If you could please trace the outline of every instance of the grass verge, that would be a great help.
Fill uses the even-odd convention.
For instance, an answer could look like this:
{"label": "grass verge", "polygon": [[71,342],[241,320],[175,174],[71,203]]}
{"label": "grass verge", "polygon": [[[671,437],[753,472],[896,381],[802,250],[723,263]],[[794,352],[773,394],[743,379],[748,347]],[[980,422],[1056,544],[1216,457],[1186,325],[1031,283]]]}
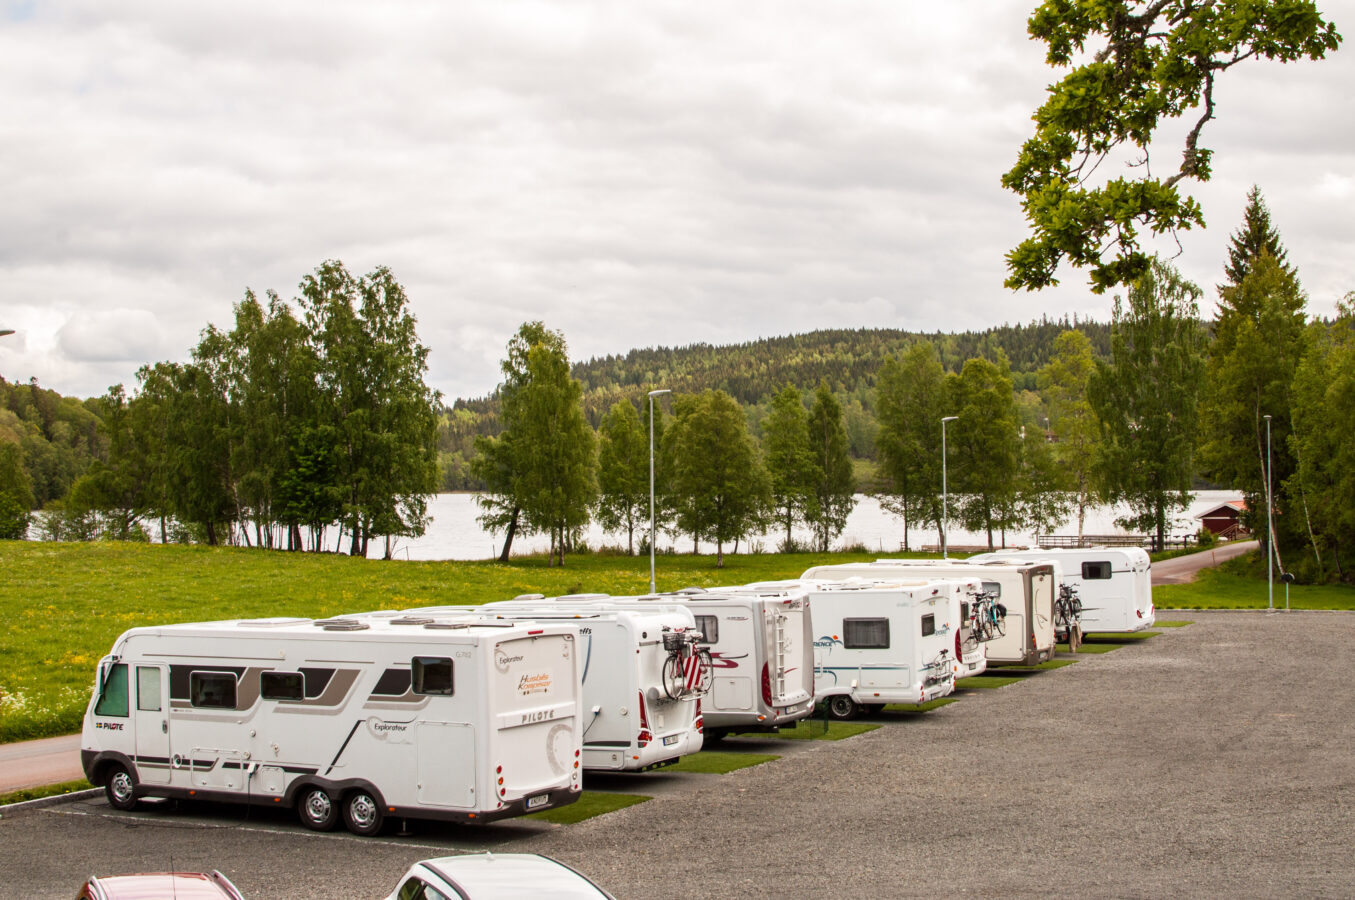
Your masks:
{"label": "grass verge", "polygon": [[1084,644],[1092,644],[1115,645],[1123,646],[1146,640],[1159,635],[1160,632],[1150,630],[1132,633],[1091,633],[1084,636],[1083,640]]}
{"label": "grass verge", "polygon": [[822,719],[812,719],[798,721],[794,728],[782,729],[775,734],[757,732],[740,735],[741,738],[756,739],[830,740],[835,741],[840,740],[878,729],[878,724],[832,721],[826,721]]}
{"label": "grass verge", "polygon": [[921,704],[891,704],[886,706],[884,712],[892,714],[903,714],[908,715],[921,714],[952,703],[958,702],[960,698],[953,696],[947,696]]}
{"label": "grass verge", "polygon": [[1157,620],[1154,624],[1153,628],[1179,628],[1188,626],[1195,623],[1190,620]]}
{"label": "grass verge", "polygon": [[956,680],[956,689],[993,689],[1003,687],[1022,680],[1022,677],[990,675],[986,675],[970,676]]}
{"label": "grass verge", "polygon": [[94,787],[84,778],[73,781],[21,790],[0,795],[0,806],[71,793],[90,789]]}
{"label": "grass verge", "polygon": [[708,774],[724,774],[744,768],[779,759],[780,755],[719,751],[701,751],[700,753],[685,756],[675,765],[663,768],[662,772],[690,772]]}
{"label": "grass verge", "polygon": [[644,802],[653,798],[643,795],[584,791],[577,801],[566,806],[525,815],[522,818],[546,821],[562,825],[572,824]]}

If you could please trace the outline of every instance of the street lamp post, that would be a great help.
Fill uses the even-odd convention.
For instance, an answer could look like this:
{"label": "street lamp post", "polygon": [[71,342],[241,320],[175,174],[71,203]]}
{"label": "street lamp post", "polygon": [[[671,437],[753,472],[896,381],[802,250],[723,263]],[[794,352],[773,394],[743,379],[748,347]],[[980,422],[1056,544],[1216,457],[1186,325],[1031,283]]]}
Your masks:
{"label": "street lamp post", "polygon": [[958,416],[948,416],[941,419],[942,439],[943,487],[943,513],[941,527],[941,543],[944,559],[948,559],[947,540],[948,501],[947,470],[946,435],[946,422],[958,420]]}
{"label": "street lamp post", "polygon": [[660,395],[671,394],[671,389],[659,389],[648,392],[649,404],[649,458],[650,492],[650,524],[649,533],[650,555],[650,594],[656,593],[655,574],[655,510],[654,445],[654,398]]}
{"label": "street lamp post", "polygon": [[1268,612],[1274,612],[1273,583],[1273,571],[1274,549],[1272,502],[1271,471],[1271,415],[1267,414],[1264,418],[1266,422],[1266,497],[1267,519],[1268,555]]}

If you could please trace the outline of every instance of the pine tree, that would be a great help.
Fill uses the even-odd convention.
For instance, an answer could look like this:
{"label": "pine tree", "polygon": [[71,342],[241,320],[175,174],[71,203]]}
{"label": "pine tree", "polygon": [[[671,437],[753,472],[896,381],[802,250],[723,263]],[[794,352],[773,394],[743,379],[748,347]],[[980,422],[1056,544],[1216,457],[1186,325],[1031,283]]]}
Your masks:
{"label": "pine tree", "polygon": [[777,519],[785,528],[784,552],[793,551],[792,526],[797,521],[803,521],[814,496],[815,484],[818,478],[811,450],[809,417],[798,388],[788,385],[772,399],[770,415],[763,422],[763,447]]}
{"label": "pine tree", "polygon": [[842,533],[854,505],[855,482],[841,406],[824,381],[820,380],[809,415],[808,434],[812,457],[812,467],[816,477],[812,494],[813,501],[806,511],[806,520],[815,530],[817,550],[827,552],[833,539]]}
{"label": "pine tree", "polygon": [[1232,235],[1225,270],[1229,285],[1219,287],[1221,295],[1227,287],[1239,287],[1250,271],[1256,259],[1264,253],[1274,258],[1286,274],[1295,275],[1294,271],[1286,262],[1286,253],[1277,230],[1272,226],[1269,213],[1258,186],[1253,185],[1247,195],[1247,203],[1242,226]]}

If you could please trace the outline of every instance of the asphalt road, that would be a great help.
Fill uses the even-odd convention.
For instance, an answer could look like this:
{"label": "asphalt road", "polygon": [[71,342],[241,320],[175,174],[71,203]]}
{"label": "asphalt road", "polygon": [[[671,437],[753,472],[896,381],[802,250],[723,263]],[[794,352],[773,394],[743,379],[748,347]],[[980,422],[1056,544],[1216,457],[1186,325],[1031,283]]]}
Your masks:
{"label": "asphalt road", "polygon": [[1181,584],[1193,581],[1201,569],[1216,566],[1228,560],[1257,550],[1259,546],[1258,541],[1248,541],[1224,543],[1214,548],[1153,563],[1151,567],[1151,582],[1154,586],[1162,584]]}
{"label": "asphalt road", "polygon": [[0,822],[0,897],[69,898],[88,873],[217,867],[227,873],[251,899],[382,897],[412,860],[429,856],[485,849],[547,853],[577,866],[622,898],[1039,896],[1194,897],[1351,896],[1355,879],[1355,666],[1355,613],[1188,612],[1192,625],[997,689],[970,692],[958,702],[919,717],[881,716],[882,729],[841,742],[734,741],[762,752],[785,752],[783,759],[723,776],[653,773],[608,781],[656,799],[576,826],[508,822],[477,829],[419,823],[411,836],[370,839],[308,833],[279,811],[245,812],[240,808],[181,808],[121,814],[90,798],[4,814]]}

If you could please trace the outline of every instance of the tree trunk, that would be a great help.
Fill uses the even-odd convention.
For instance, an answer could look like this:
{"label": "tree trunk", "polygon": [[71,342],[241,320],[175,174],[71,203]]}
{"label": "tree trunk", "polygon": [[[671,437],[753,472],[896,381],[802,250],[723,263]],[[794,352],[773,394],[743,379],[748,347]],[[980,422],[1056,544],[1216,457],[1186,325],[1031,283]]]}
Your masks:
{"label": "tree trunk", "polygon": [[722,540],[717,538],[717,561],[716,568],[718,569],[723,568],[723,551]]}
{"label": "tree trunk", "polygon": [[505,563],[509,562],[511,548],[514,538],[520,513],[520,508],[514,507],[507,530],[503,549],[498,559],[499,562]]}

